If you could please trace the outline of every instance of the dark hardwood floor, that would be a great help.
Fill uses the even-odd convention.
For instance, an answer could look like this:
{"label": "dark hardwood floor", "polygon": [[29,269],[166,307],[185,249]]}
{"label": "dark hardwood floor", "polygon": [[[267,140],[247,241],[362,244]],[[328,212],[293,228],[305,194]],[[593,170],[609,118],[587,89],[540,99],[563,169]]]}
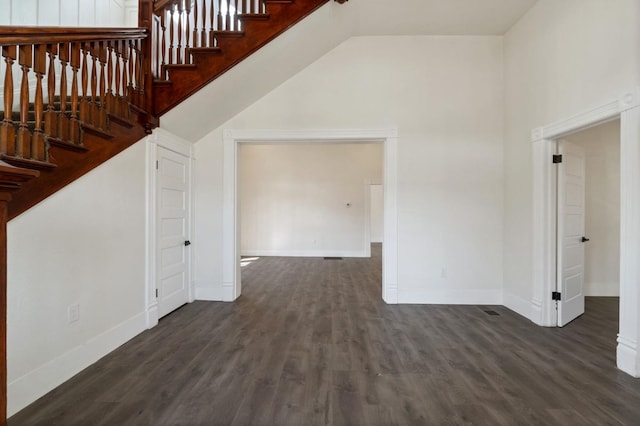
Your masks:
{"label": "dark hardwood floor", "polygon": [[199,302],[190,304],[161,320],[157,327],[142,334],[9,419],[9,425],[313,425],[317,424],[410,425],[591,425],[640,425],[640,382],[615,369],[618,298],[587,298],[587,313],[563,329],[542,328],[500,306],[386,305],[381,300],[380,246],[376,246],[372,259],[325,260],[321,259],[259,258],[243,268],[243,296],[234,304]]}

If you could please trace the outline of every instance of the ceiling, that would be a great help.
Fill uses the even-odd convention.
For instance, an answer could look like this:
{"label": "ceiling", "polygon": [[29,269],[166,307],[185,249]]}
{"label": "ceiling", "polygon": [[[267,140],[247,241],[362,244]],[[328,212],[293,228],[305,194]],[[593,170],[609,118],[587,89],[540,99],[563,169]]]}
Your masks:
{"label": "ceiling", "polygon": [[353,35],[502,35],[515,24],[538,0],[350,0],[343,5],[345,14],[349,16],[348,22],[355,22],[357,27],[353,29]]}

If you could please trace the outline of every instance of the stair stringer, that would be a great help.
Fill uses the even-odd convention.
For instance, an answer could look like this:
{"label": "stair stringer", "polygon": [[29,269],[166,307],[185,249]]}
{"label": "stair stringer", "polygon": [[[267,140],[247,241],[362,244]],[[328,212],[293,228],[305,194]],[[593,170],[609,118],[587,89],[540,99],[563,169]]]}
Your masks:
{"label": "stair stringer", "polygon": [[110,124],[108,132],[110,139],[85,130],[82,139],[86,151],[72,150],[52,144],[49,149],[50,162],[56,166],[49,169],[41,170],[39,177],[24,184],[19,191],[13,194],[12,200],[9,204],[9,219],[12,219],[45,199],[72,182],[95,168],[132,145],[141,140],[146,136],[145,128],[140,125],[133,126],[121,124],[114,120]]}

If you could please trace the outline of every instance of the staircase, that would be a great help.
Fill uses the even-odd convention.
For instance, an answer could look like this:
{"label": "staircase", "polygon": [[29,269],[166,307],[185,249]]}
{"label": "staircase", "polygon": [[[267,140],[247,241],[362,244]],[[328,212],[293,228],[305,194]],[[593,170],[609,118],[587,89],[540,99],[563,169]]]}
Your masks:
{"label": "staircase", "polygon": [[[23,212],[138,141],[160,124],[158,118],[330,0],[139,0],[139,28],[0,27],[0,82],[4,86],[0,98],[0,229],[0,426],[6,424],[6,222]],[[333,0],[342,4],[348,0]]]}
{"label": "staircase", "polygon": [[201,88],[228,70],[321,6],[330,0],[263,0],[259,2],[251,0],[164,0],[156,3],[153,12],[153,23],[151,31],[158,43],[158,50],[154,52],[153,115],[160,116],[186,99]]}

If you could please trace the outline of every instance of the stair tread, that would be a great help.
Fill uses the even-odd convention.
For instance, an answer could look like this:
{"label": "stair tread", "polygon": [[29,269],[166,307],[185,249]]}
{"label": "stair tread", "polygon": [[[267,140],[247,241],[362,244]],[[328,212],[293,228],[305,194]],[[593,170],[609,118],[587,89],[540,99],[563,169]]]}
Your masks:
{"label": "stair tread", "polygon": [[86,123],[82,123],[81,125],[84,130],[93,134],[97,136],[99,136],[105,139],[112,139],[113,135],[109,133],[104,129],[100,129],[92,125]]}
{"label": "stair tread", "polygon": [[187,69],[191,68],[195,68],[198,66],[195,64],[165,64],[164,66],[163,64],[163,68],[167,68],[178,69],[182,68]]}
{"label": "stair tread", "polygon": [[235,31],[219,30],[213,32],[215,37],[222,37],[229,38],[236,37],[240,38],[245,36],[245,31]]}
{"label": "stair tread", "polygon": [[74,143],[57,138],[50,137],[48,140],[50,145],[69,150],[77,152],[86,152],[89,150],[85,146],[81,145],[74,144]]}
{"label": "stair tread", "polygon": [[238,14],[238,19],[244,21],[252,21],[269,20],[270,18],[270,14],[266,13],[246,13],[244,14]]}
{"label": "stair tread", "polygon": [[14,166],[30,169],[37,170],[50,170],[58,167],[53,163],[30,159],[25,158],[16,156],[12,156],[5,154],[0,154],[0,159]]}
{"label": "stair tread", "polygon": [[215,46],[213,47],[192,47],[191,46],[190,51],[196,53],[221,53],[222,51],[223,50],[219,47]]}

